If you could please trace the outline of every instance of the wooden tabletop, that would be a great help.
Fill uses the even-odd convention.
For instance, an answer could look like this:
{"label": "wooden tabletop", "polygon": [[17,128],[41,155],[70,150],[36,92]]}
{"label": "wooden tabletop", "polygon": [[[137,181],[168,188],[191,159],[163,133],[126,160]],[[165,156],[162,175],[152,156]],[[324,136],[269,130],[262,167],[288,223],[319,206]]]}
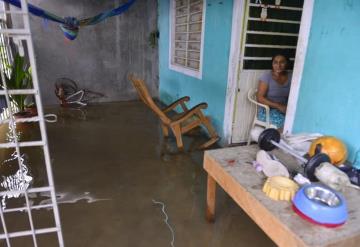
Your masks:
{"label": "wooden tabletop", "polygon": [[[344,225],[336,228],[328,228],[312,224],[304,220],[294,213],[291,207],[291,203],[283,201],[275,201],[267,197],[262,191],[262,187],[265,181],[265,176],[261,173],[256,172],[251,163],[255,159],[258,149],[257,145],[251,145],[213,150],[205,152],[204,163],[204,168],[208,173],[208,209],[213,212],[210,206],[215,204],[212,200],[211,195],[215,195],[215,182],[223,188],[237,203],[274,242],[280,246],[360,246],[360,191],[355,189],[349,188],[342,192],[346,200],[348,207],[349,219]],[[292,170],[301,170],[301,167],[295,159],[279,150],[272,151],[279,158],[281,162]]]}

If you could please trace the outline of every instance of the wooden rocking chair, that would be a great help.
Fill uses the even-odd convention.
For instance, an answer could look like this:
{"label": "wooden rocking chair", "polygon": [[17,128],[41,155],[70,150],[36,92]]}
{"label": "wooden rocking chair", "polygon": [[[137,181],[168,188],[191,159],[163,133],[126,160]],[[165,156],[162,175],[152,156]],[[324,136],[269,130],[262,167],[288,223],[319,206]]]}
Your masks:
{"label": "wooden rocking chair", "polygon": [[[141,100],[160,118],[163,132],[163,133],[166,138],[169,134],[169,129],[171,129],[175,136],[178,149],[183,151],[183,147],[182,134],[183,134],[198,126],[203,125],[207,130],[210,136],[210,140],[209,140],[200,146],[201,149],[206,148],[215,143],[219,138],[214,128],[211,124],[209,119],[203,114],[202,110],[207,108],[207,103],[201,103],[197,105],[190,109],[184,104],[191,99],[187,96],[181,98],[169,105],[163,109],[161,109],[156,105],[148,91],[145,84],[143,80],[137,78],[131,74],[127,77],[132,83],[136,90]],[[180,105],[183,111],[183,112],[170,117],[166,114],[174,109]]]}

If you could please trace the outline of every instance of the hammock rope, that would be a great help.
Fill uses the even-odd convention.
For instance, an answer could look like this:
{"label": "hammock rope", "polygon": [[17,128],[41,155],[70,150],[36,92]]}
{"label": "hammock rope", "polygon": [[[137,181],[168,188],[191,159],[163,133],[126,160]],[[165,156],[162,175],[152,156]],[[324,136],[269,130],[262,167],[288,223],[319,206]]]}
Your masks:
{"label": "hammock rope", "polygon": [[[92,17],[80,19],[80,20],[75,17],[65,17],[63,18],[49,12],[33,5],[28,3],[28,8],[30,13],[36,16],[59,23],[60,27],[64,34],[66,38],[70,40],[74,40],[77,36],[79,31],[79,28],[85,26],[94,25],[101,22],[107,18],[122,14],[124,12],[129,9],[136,0],[130,0],[122,5],[114,9],[104,12]],[[20,0],[1,0],[19,8],[21,8],[21,4]]]}

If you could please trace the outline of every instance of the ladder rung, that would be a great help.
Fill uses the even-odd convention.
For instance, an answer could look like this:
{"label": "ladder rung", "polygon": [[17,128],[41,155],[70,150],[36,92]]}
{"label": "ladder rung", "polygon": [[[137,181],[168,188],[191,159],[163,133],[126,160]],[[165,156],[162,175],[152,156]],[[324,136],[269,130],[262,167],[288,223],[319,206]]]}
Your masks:
{"label": "ladder rung", "polygon": [[[11,95],[12,94],[20,95],[31,94],[37,94],[38,92],[37,90],[33,89],[9,89],[8,91],[7,89],[7,93]],[[5,90],[0,90],[0,95],[6,95],[6,91]]]}
{"label": "ladder rung", "polygon": [[15,35],[30,35],[30,34],[29,30],[21,29],[0,29],[0,33],[4,34]]}
{"label": "ladder rung", "polygon": [[10,238],[20,237],[25,236],[29,236],[34,234],[32,233],[39,234],[43,234],[48,233],[55,232],[59,231],[59,229],[55,227],[51,228],[41,229],[38,229],[34,230],[34,232],[30,230],[28,231],[22,231],[5,234],[0,234],[0,239],[5,239],[7,235]]}
{"label": "ladder rung", "polygon": [[[22,194],[24,194],[26,191],[28,194],[31,193],[46,192],[50,192],[51,191],[51,187],[47,186],[46,187],[42,187],[32,188],[25,190],[21,190],[13,191],[11,192],[16,192]],[[8,195],[9,191],[0,191],[0,196]]]}
{"label": "ladder rung", "polygon": [[2,10],[1,9],[0,14],[20,14],[27,15],[28,13],[24,11],[14,10]]}
{"label": "ladder rung", "polygon": [[[26,207],[19,207],[21,208],[17,208],[5,209],[3,211],[4,213],[8,213],[20,211],[25,211],[29,209]],[[41,209],[51,207],[53,207],[53,204],[44,204],[46,205],[42,205],[30,206],[31,211],[33,209]]]}
{"label": "ladder rung", "polygon": [[[33,141],[31,142],[22,142],[18,143],[18,146],[21,147],[25,147],[40,146],[44,146],[45,144],[45,142],[41,141]],[[17,144],[15,143],[1,143],[0,146],[0,148],[16,148],[17,146]]]}

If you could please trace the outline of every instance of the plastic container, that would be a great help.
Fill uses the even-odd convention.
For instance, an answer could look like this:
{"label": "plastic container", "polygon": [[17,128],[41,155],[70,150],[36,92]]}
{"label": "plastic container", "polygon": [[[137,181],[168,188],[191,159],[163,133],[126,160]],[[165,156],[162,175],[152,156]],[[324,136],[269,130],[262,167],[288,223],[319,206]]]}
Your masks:
{"label": "plastic container", "polygon": [[335,191],[328,187],[320,184],[311,184],[302,187],[296,194],[293,200],[293,210],[300,216],[306,220],[313,223],[327,227],[337,227],[345,223],[348,218],[347,206],[344,197],[340,193]]}

